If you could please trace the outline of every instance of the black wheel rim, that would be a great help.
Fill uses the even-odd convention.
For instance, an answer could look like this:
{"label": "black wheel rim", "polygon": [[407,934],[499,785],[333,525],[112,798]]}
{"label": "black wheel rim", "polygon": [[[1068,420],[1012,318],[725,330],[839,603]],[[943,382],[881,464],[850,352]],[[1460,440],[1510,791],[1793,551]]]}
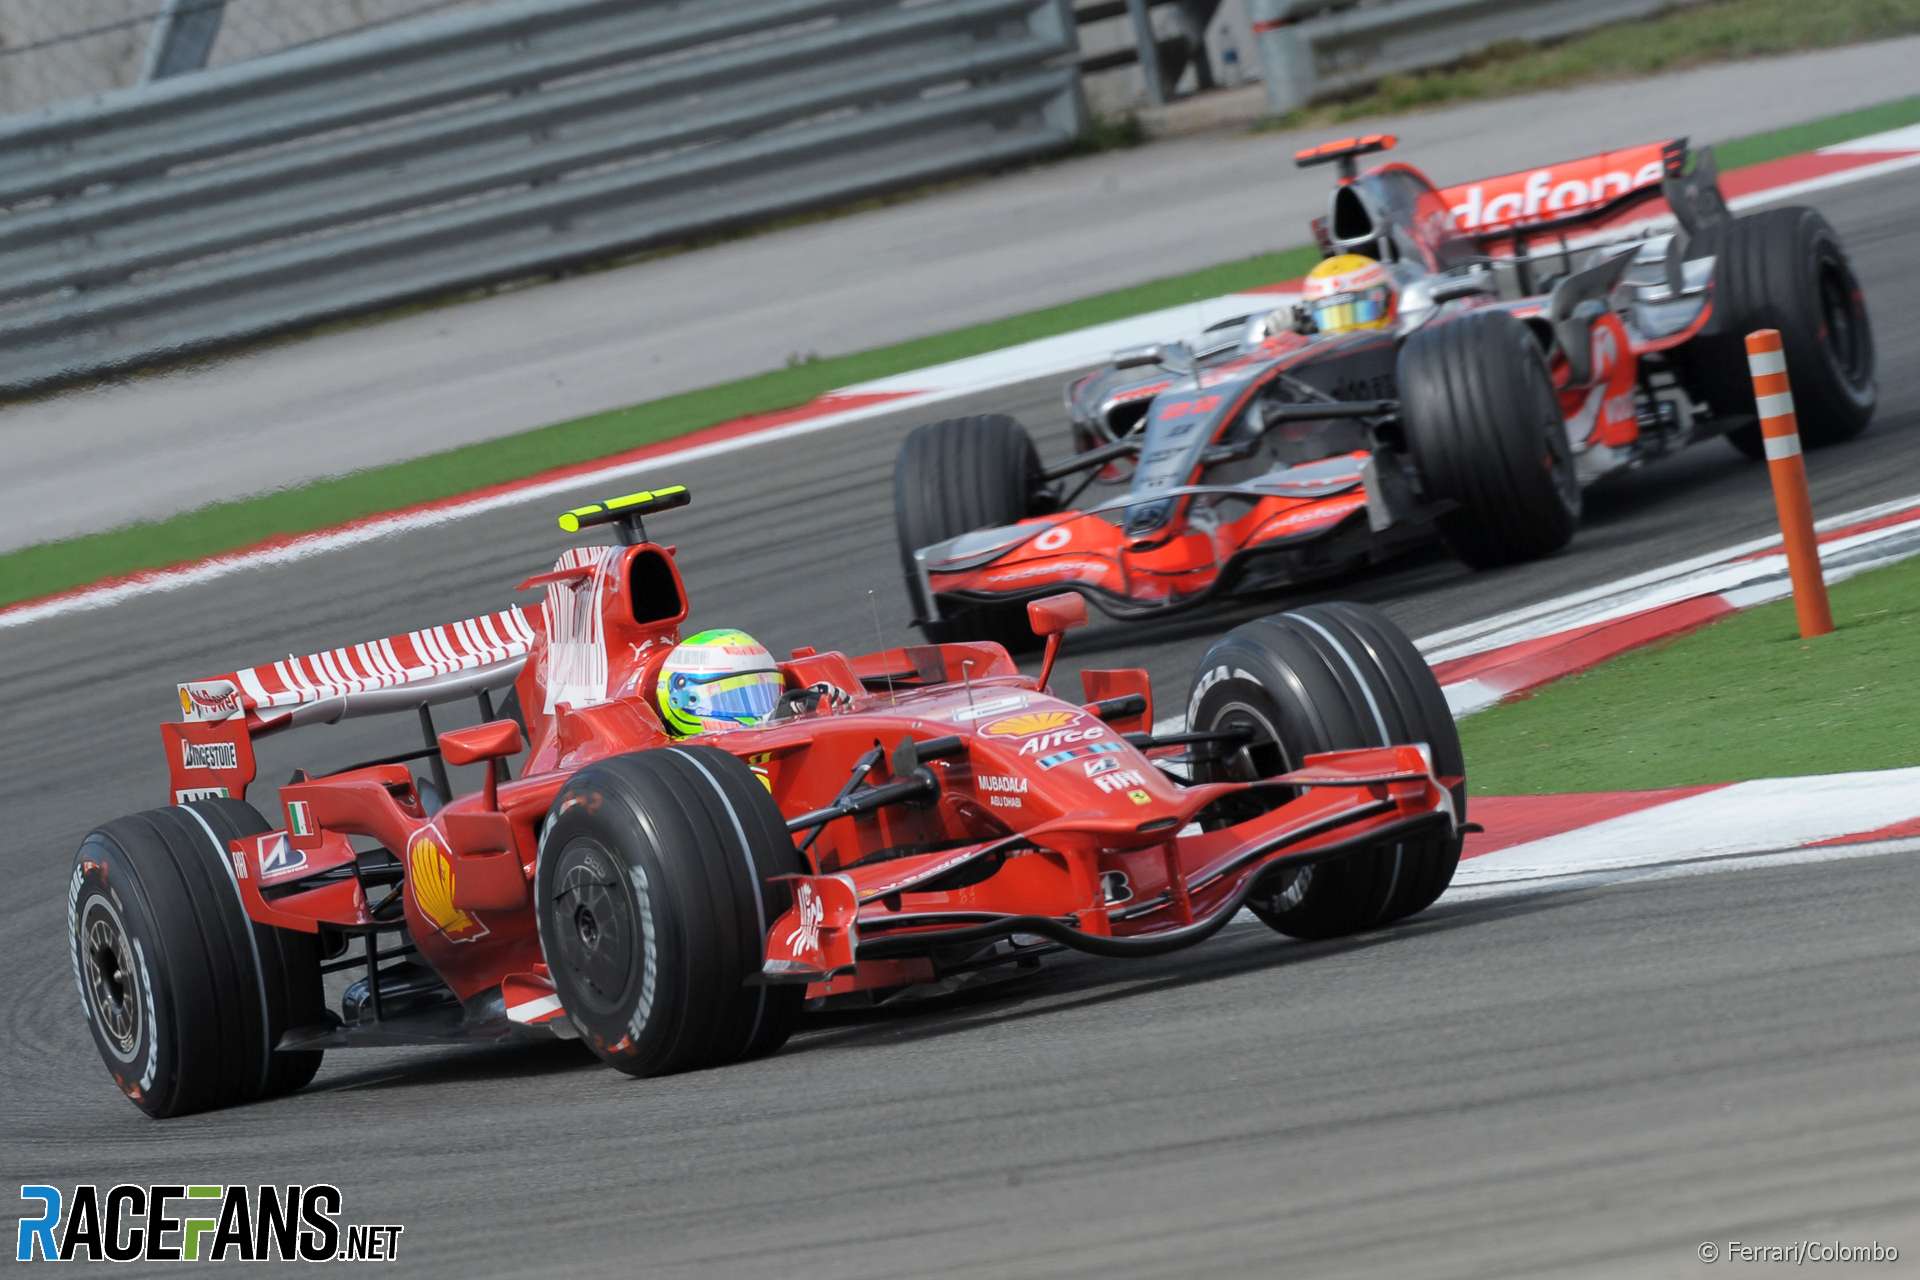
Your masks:
{"label": "black wheel rim", "polygon": [[1822,344],[1831,362],[1848,386],[1857,390],[1863,387],[1871,373],[1872,353],[1871,342],[1857,283],[1846,263],[1831,252],[1822,254],[1817,267],[1817,282]]}
{"label": "black wheel rim", "polygon": [[[1205,728],[1212,731],[1246,730],[1251,736],[1248,744],[1232,751],[1222,759],[1205,766],[1205,781],[1254,781],[1286,772],[1290,767],[1275,726],[1263,711],[1242,701],[1230,700],[1217,708]],[[1232,798],[1212,807],[1206,826],[1215,829],[1245,821],[1278,805],[1287,797],[1278,791]]]}
{"label": "black wheel rim", "polygon": [[643,971],[639,963],[646,943],[645,931],[619,861],[594,841],[578,840],[568,845],[557,859],[548,916],[550,960],[569,977],[568,1006],[600,1014],[622,1013],[631,1002],[631,987]]}
{"label": "black wheel rim", "polygon": [[140,1041],[143,1022],[143,1001],[139,974],[130,940],[118,915],[104,900],[97,898],[90,902],[82,923],[80,945],[84,986],[89,1006],[109,1051],[120,1061],[131,1061]]}
{"label": "black wheel rim", "polygon": [[[1215,714],[1210,727],[1216,730],[1247,729],[1254,734],[1249,744],[1233,752],[1211,772],[1215,781],[1253,781],[1287,772],[1291,766],[1276,727],[1258,708],[1235,700],[1222,706]],[[1271,873],[1269,890],[1250,901],[1271,917],[1299,904],[1311,882],[1313,868],[1309,865],[1296,868],[1287,874]],[[1293,793],[1274,790],[1258,798],[1251,796],[1216,806],[1219,820],[1212,825],[1223,826],[1245,821],[1284,802]]]}

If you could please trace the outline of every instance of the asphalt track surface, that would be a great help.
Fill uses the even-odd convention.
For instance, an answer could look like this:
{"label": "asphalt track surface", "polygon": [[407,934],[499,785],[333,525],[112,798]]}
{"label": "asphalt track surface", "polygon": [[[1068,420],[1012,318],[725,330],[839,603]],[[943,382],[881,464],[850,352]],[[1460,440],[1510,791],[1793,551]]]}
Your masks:
{"label": "asphalt track surface", "polygon": [[[156,1125],[117,1097],[84,1032],[64,948],[64,889],[71,851],[90,824],[160,799],[156,724],[171,712],[174,680],[498,608],[509,586],[558,553],[553,501],[0,633],[7,707],[1,750],[0,951],[9,961],[0,1068],[0,1147],[17,1182],[334,1181],[355,1221],[401,1221],[407,1273],[690,1275],[1692,1275],[1700,1240],[1878,1239],[1920,1257],[1920,946],[1911,863],[1884,857],[1441,904],[1404,928],[1311,946],[1240,924],[1201,948],[1150,962],[1065,960],[1020,983],[878,1013],[821,1019],[771,1061],[662,1081],[630,1082],[569,1048],[333,1054],[311,1091],[266,1105]],[[645,478],[690,484],[696,502],[655,529],[680,545],[699,625],[742,625],[773,645],[866,646],[874,639],[867,587],[891,640],[906,612],[895,572],[887,475],[905,420],[881,419]],[[1478,576],[1424,554],[1326,593],[1380,601],[1416,635],[1765,533],[1772,513],[1764,472],[1712,443],[1589,496],[1589,519],[1571,551],[1543,564]],[[1920,419],[1913,179],[1906,175],[1825,194],[1867,287],[1881,348],[1882,412],[1866,438],[1809,458],[1817,509],[1832,512],[1913,492]],[[1156,627],[1097,626],[1072,638],[1074,662],[1147,665],[1172,707],[1207,640],[1271,600]],[[262,778],[393,749],[390,727],[364,722],[265,746]],[[960,407],[1020,412],[1058,444],[1058,386],[1049,381]]]}
{"label": "asphalt track surface", "polygon": [[[1256,134],[1230,131],[1042,167],[907,203],[369,325],[334,331],[180,375],[7,407],[0,430],[0,551],[154,516],[498,436],[781,368],[794,356],[858,352],[1310,241],[1308,219],[1326,212],[1328,176],[1289,164],[1294,149],[1336,134],[1332,129]],[[1444,184],[1676,134],[1727,140],[1881,102],[1910,91],[1920,36],[1461,106],[1339,128],[1399,133],[1403,155]]]}

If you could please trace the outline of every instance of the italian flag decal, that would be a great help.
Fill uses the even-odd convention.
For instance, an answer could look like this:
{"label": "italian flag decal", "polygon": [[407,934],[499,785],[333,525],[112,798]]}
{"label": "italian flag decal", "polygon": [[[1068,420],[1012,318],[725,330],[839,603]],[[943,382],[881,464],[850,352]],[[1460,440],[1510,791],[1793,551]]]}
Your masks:
{"label": "italian flag decal", "polygon": [[303,801],[288,802],[286,807],[289,834],[296,836],[311,836],[314,832],[308,803]]}

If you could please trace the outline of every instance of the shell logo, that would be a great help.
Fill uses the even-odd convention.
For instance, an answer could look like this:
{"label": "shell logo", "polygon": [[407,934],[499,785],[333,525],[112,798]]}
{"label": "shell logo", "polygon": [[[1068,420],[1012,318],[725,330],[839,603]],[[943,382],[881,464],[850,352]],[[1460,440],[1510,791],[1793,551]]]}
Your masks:
{"label": "shell logo", "polygon": [[1008,737],[1024,737],[1065,728],[1073,724],[1080,718],[1077,712],[1062,710],[1049,710],[1019,713],[996,720],[982,727],[981,732],[987,736]]}
{"label": "shell logo", "polygon": [[409,848],[408,877],[416,904],[424,917],[450,941],[465,942],[487,935],[488,929],[474,914],[456,906],[453,901],[454,877],[451,861],[432,833],[428,832],[417,836]]}

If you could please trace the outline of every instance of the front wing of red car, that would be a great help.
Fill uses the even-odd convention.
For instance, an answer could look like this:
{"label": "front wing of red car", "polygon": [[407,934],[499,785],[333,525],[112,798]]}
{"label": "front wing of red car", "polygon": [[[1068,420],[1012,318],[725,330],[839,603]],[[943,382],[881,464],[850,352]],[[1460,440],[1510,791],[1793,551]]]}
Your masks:
{"label": "front wing of red car", "polygon": [[[1140,802],[1119,794],[1107,812],[1080,811],[995,841],[795,877],[794,905],[769,930],[762,981],[823,983],[868,961],[927,955],[940,948],[1028,934],[1103,956],[1155,954],[1197,943],[1223,926],[1275,871],[1421,838],[1458,839],[1463,830],[1447,780],[1437,777],[1423,747],[1399,746],[1310,755],[1298,770],[1259,782],[1198,784],[1183,789],[1178,806],[1124,810]],[[1283,802],[1245,821],[1208,830],[1199,822],[1222,801],[1253,790],[1292,793]]]}

